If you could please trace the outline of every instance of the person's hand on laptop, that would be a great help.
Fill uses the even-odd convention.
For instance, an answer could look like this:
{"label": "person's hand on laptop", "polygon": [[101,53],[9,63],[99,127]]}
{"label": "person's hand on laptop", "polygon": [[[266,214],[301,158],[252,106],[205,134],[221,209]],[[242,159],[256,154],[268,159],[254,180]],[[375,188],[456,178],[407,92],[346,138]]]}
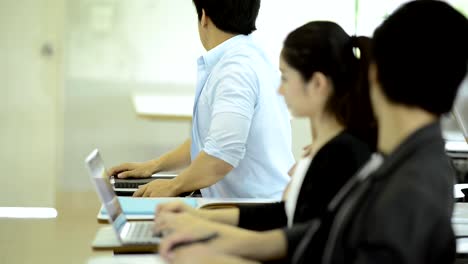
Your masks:
{"label": "person's hand on laptop", "polygon": [[124,163],[120,165],[111,168],[108,172],[109,176],[113,176],[124,179],[127,178],[146,178],[151,177],[151,175],[158,171],[157,166],[158,168],[157,162],[150,160],[151,161],[144,162]]}
{"label": "person's hand on laptop", "polygon": [[156,215],[168,212],[175,213],[186,213],[195,215],[199,216],[201,216],[196,213],[201,210],[197,209],[196,209],[181,201],[173,201],[175,202],[171,202],[160,204],[158,205],[156,209],[155,214]]}
{"label": "person's hand on laptop", "polygon": [[230,239],[236,239],[236,233],[233,237],[229,233],[233,227],[223,225],[223,224],[216,223],[185,213],[170,213],[166,212],[155,216],[153,233],[158,234],[164,234],[159,249],[159,254],[169,260],[173,254],[181,249],[189,247],[192,244],[204,244],[219,254],[229,253]]}
{"label": "person's hand on laptop", "polygon": [[[243,255],[246,243],[252,240],[258,241],[258,237],[263,233],[244,229],[220,223],[214,222],[191,215],[187,213],[164,213],[155,216],[155,221],[154,230],[155,234],[165,234],[159,247],[159,251],[160,255],[169,260],[173,259],[176,264],[177,254],[184,249],[191,247],[191,244],[203,244],[221,256],[224,254],[233,255]],[[224,262],[215,262],[218,263],[226,263]]]}
{"label": "person's hand on laptop", "polygon": [[176,231],[179,233],[190,234],[194,239],[198,239],[205,236],[216,232],[216,223],[206,220],[188,213],[179,213],[166,212],[155,215],[153,233],[158,234],[169,235]]}
{"label": "person's hand on laptop", "polygon": [[144,185],[139,186],[138,190],[134,192],[133,197],[174,197],[180,194],[176,192],[174,179],[158,179],[150,182]]}

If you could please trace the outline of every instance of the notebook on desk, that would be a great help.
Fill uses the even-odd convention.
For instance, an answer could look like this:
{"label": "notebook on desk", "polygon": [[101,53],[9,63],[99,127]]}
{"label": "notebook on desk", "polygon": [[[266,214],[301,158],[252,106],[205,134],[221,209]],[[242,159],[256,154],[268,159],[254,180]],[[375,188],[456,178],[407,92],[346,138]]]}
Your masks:
{"label": "notebook on desk", "polygon": [[[96,148],[85,160],[85,165],[89,171],[90,178],[107,213],[106,215],[108,220],[117,239],[117,247],[127,249],[131,251],[141,249],[145,251],[149,249],[157,249],[160,241],[160,237],[153,237],[153,221],[128,222],[119,200],[112,188],[103,162],[98,150]],[[111,242],[110,247],[105,245],[101,247],[98,245],[92,248],[97,249],[114,249]]]}
{"label": "notebook on desk", "polygon": [[[193,208],[204,209],[219,209],[233,207],[242,204],[256,204],[276,202],[278,200],[272,199],[244,198],[202,198],[145,198],[123,197],[118,197],[119,201],[128,220],[153,220],[155,215],[155,209],[158,204],[174,201],[182,201]],[[108,223],[108,218],[107,213],[104,206],[102,206],[97,215],[97,221],[100,223]]]}
{"label": "notebook on desk", "polygon": [[[122,209],[126,216],[130,220],[150,220],[154,219],[154,215],[156,207],[160,204],[166,203],[174,201],[181,201],[194,208],[198,208],[198,203],[197,198],[145,198],[123,197],[118,197]],[[106,208],[102,206],[97,216],[98,222],[103,223],[108,223],[108,217]]]}

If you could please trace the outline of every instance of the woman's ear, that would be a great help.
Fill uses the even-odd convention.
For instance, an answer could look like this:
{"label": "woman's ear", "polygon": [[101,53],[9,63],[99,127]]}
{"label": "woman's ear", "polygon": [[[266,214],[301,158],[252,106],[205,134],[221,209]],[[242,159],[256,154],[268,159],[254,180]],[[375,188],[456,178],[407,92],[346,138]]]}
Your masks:
{"label": "woman's ear", "polygon": [[325,95],[328,95],[330,89],[329,86],[329,81],[328,79],[323,73],[319,72],[314,72],[311,77],[307,83],[307,87],[305,91],[310,92],[317,94],[317,93]]}

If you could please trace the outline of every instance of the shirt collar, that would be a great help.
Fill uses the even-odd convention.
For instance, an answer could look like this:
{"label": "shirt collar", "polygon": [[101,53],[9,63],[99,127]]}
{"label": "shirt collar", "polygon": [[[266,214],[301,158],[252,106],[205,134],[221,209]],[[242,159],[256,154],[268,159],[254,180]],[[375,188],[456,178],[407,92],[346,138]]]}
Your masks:
{"label": "shirt collar", "polygon": [[[421,151],[425,146],[437,144],[443,149],[445,145],[442,135],[440,121],[436,121],[421,128],[416,131],[402,142],[394,151],[385,157],[385,162],[379,170],[379,172],[386,172],[397,167],[399,163],[400,163],[415,152]],[[378,173],[381,174],[388,174],[386,173]]]}
{"label": "shirt collar", "polygon": [[212,49],[198,59],[198,63],[199,67],[203,66],[209,73],[215,65],[219,62],[227,50],[251,38],[250,36],[240,34],[240,35],[235,36],[225,41]]}

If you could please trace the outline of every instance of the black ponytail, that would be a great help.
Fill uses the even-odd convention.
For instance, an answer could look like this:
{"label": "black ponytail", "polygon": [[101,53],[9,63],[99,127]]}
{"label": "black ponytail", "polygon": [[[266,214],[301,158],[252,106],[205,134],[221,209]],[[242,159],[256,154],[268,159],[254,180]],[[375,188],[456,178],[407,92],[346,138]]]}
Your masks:
{"label": "black ponytail", "polygon": [[343,55],[345,68],[341,80],[347,82],[340,85],[349,87],[345,96],[336,99],[340,102],[333,102],[337,96],[332,95],[327,104],[327,110],[333,113],[337,113],[338,120],[343,123],[352,134],[366,142],[375,150],[377,142],[377,123],[375,119],[370,101],[368,74],[371,52],[371,38],[360,36],[351,36],[343,51]]}
{"label": "black ponytail", "polygon": [[334,87],[326,106],[326,111],[335,116],[339,122],[347,128],[353,134],[365,142],[374,150],[376,149],[377,127],[371,106],[370,100],[368,79],[369,57],[371,40],[365,37],[350,37],[337,23],[326,21],[315,21],[304,25],[289,34],[284,43],[282,55],[286,62],[300,73],[304,80],[309,80],[315,72],[320,72],[330,78]]}

